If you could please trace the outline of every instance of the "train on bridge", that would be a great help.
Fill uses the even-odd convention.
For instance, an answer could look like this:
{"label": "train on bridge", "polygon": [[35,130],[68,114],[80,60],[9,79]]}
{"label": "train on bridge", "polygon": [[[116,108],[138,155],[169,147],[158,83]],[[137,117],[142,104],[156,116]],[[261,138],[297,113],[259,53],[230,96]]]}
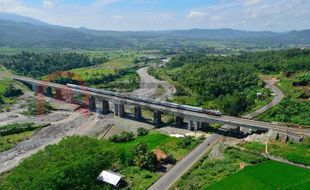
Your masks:
{"label": "train on bridge", "polygon": [[100,89],[91,88],[83,86],[81,86],[73,84],[67,84],[68,87],[75,89],[81,90],[88,91],[101,94],[118,97],[119,98],[123,98],[138,101],[152,104],[164,106],[182,110],[190,111],[207,114],[209,115],[220,116],[223,114],[221,112],[217,110],[213,110],[196,107],[187,105],[183,105],[170,102],[160,101],[138,97],[127,95],[115,92],[108,91]]}

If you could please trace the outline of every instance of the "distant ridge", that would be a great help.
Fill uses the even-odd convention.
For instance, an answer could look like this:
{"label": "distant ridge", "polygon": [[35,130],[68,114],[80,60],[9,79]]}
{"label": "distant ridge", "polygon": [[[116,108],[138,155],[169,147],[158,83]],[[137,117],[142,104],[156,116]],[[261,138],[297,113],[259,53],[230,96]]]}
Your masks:
{"label": "distant ridge", "polygon": [[[11,47],[32,48],[36,47],[41,48],[76,48],[85,49],[108,48],[135,48],[147,45],[150,47],[160,47],[178,44],[185,40],[212,40],[234,42],[243,42],[273,44],[287,45],[294,44],[310,45],[310,30],[294,31],[281,33],[266,31],[247,31],[228,29],[200,29],[178,30],[156,31],[128,31],[124,32],[118,31],[108,31],[94,30],[83,27],[79,28],[73,28],[53,25],[28,17],[7,13],[0,13],[0,47]],[[161,43],[164,39],[165,43]]]}
{"label": "distant ridge", "polygon": [[26,23],[36,25],[42,25],[47,26],[50,25],[44,22],[30,17],[22,16],[15,14],[10,13],[0,12],[0,19],[4,20],[17,22],[20,23]]}

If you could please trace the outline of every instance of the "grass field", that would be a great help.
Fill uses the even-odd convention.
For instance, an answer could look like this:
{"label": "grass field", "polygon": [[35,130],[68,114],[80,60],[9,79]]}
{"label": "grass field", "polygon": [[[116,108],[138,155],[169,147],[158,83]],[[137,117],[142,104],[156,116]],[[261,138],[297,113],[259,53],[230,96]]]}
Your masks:
{"label": "grass field", "polygon": [[243,166],[256,164],[267,160],[259,154],[253,153],[246,150],[242,151],[239,148],[225,147],[220,148],[220,152],[222,152],[222,156],[218,158],[210,158],[206,156],[198,162],[197,162],[193,168],[183,175],[179,181],[178,180],[170,190],[177,188],[181,190],[185,190],[202,189],[208,187],[213,184],[241,170]]}
{"label": "grass field", "polygon": [[13,147],[19,142],[24,140],[29,137],[30,137],[38,131],[39,130],[36,130],[32,131],[28,131],[17,134],[8,135],[4,136],[0,136],[0,152],[6,151],[7,150]]}
{"label": "grass field", "polygon": [[229,190],[233,189],[244,190],[274,190],[278,189],[297,190],[307,190],[310,186],[310,170],[305,169],[273,161],[269,161],[253,166],[249,166],[233,175],[206,188],[208,190]]}
{"label": "grass field", "polygon": [[[309,166],[310,164],[310,148],[309,150],[310,142],[310,138],[306,138],[302,143],[284,143],[276,141],[272,141],[268,143],[268,153],[274,156],[281,157],[295,163],[307,165]],[[258,142],[248,142],[250,143],[241,144],[241,147],[242,146],[249,150],[258,152],[263,153],[265,152],[265,145]]]}

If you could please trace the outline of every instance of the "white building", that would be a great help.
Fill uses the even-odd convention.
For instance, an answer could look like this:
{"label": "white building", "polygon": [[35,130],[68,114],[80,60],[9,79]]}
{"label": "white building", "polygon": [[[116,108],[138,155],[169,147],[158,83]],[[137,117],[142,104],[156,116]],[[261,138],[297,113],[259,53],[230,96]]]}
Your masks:
{"label": "white building", "polygon": [[99,180],[106,183],[113,185],[115,187],[119,187],[119,186],[121,183],[124,176],[121,175],[117,173],[111,171],[103,170],[97,178]]}

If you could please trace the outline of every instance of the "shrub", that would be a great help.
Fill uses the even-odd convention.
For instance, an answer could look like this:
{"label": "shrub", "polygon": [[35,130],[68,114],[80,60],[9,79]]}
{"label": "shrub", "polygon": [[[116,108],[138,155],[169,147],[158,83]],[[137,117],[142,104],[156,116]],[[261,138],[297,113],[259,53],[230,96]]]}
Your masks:
{"label": "shrub", "polygon": [[132,140],[134,139],[134,135],[133,132],[123,132],[119,135],[114,135],[108,139],[111,141],[117,143],[127,142]]}
{"label": "shrub", "polygon": [[138,128],[137,132],[138,136],[143,136],[148,134],[149,132],[150,131],[144,128],[140,127],[141,128]]}

